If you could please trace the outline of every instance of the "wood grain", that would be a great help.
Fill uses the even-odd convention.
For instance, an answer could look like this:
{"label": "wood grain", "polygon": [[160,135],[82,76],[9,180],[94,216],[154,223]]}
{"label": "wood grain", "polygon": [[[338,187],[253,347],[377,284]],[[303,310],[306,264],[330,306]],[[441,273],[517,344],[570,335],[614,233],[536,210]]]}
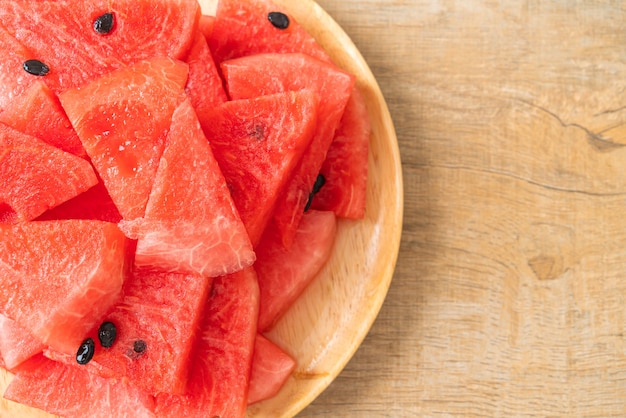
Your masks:
{"label": "wood grain", "polygon": [[624,97],[626,65],[625,5],[615,1],[425,1],[319,0],[320,4],[339,22],[363,54],[380,84],[395,122],[403,163],[405,194],[404,234],[396,272],[384,306],[368,337],[342,374],[301,416],[389,417],[420,416],[546,416],[591,417],[626,416],[626,353],[624,300],[626,295],[626,169],[626,101]]}

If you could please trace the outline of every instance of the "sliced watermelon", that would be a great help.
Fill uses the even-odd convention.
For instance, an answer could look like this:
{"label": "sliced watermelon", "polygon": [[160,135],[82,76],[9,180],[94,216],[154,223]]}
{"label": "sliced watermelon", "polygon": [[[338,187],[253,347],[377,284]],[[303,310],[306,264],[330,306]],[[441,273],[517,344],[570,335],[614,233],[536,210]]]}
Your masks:
{"label": "sliced watermelon", "polygon": [[33,83],[37,80],[37,77],[24,71],[23,66],[23,62],[36,57],[0,25],[0,50],[11,52],[5,54],[0,62],[0,111],[4,110],[13,100],[21,94]]}
{"label": "sliced watermelon", "polygon": [[[3,0],[0,4],[0,24],[32,53],[30,57],[40,60],[50,68],[49,73],[42,78],[56,93],[80,86],[111,71],[152,57],[169,56],[176,59],[184,58],[193,40],[200,12],[199,4],[194,0],[39,0],[35,1],[13,0]],[[114,24],[110,33],[102,34],[94,29],[95,20],[106,13],[113,13]]]}
{"label": "sliced watermelon", "polygon": [[[321,60],[330,62],[329,56],[305,30],[286,12],[269,1],[263,0],[220,0],[218,4],[214,26],[209,43],[214,55],[216,62],[220,63],[226,60],[254,54],[270,52],[282,53],[299,52],[305,53]],[[268,15],[273,12],[278,12],[287,16],[289,23],[286,29],[281,29],[272,24]]]}
{"label": "sliced watermelon", "polygon": [[205,117],[201,122],[219,165],[225,177],[234,202],[245,225],[253,245],[257,244],[269,220],[277,198],[311,140],[315,127],[318,98],[310,89],[297,92],[280,93],[251,99],[230,101],[219,107]]}
{"label": "sliced watermelon", "polygon": [[122,381],[104,378],[90,374],[86,369],[67,365],[50,360],[41,355],[36,355],[19,367],[14,378],[5,391],[4,398],[69,418],[153,418],[154,404],[153,397]]}
{"label": "sliced watermelon", "polygon": [[49,144],[80,157],[86,157],[86,153],[79,139],[55,94],[42,81],[35,81],[25,92],[9,103],[0,115],[0,121],[19,131],[36,137]]}
{"label": "sliced watermelon", "polygon": [[229,193],[227,185],[199,123],[189,99],[186,99],[174,112],[165,150],[161,159],[144,217],[131,221],[121,221],[120,226],[129,237],[138,239],[135,265],[178,272],[197,273],[211,277],[234,272],[252,264],[256,258],[250,240]]}
{"label": "sliced watermelon", "polygon": [[0,122],[0,223],[4,222],[11,223],[32,220],[46,211],[76,196],[97,184],[97,178],[91,165],[84,159],[63,151],[29,135],[17,131]]}
{"label": "sliced watermelon", "polygon": [[320,172],[326,182],[312,200],[311,209],[333,211],[338,217],[356,219],[362,219],[365,214],[367,178],[368,170],[368,154],[370,134],[371,129],[366,106],[362,95],[356,86],[353,91]]}
{"label": "sliced watermelon", "polygon": [[97,324],[120,297],[124,275],[125,237],[115,224],[97,221],[68,220],[64,221],[43,221],[23,223],[15,225],[0,225],[0,311],[20,324],[45,344],[65,353],[75,353],[87,332]]}
{"label": "sliced watermelon", "polygon": [[316,133],[288,185],[278,201],[273,216],[273,223],[282,236],[283,243],[287,248],[291,243],[314,184],[333,139],[336,128],[341,118],[353,88],[355,78],[332,64],[320,61],[304,54],[259,54],[222,62],[222,70],[226,80],[228,93],[232,99],[243,99],[283,91],[312,89],[319,94],[320,100],[317,116],[318,121]]}
{"label": "sliced watermelon", "polygon": [[0,314],[0,357],[2,357],[5,363],[4,367],[10,370],[16,367],[26,360],[37,354],[42,352],[45,346],[28,331],[21,326],[15,321],[9,318],[4,315]]}
{"label": "sliced watermelon", "polygon": [[173,111],[182,99],[188,72],[187,64],[167,58],[153,58],[116,71],[96,80],[81,88],[66,91],[60,95],[60,100],[90,158],[122,216],[126,219],[134,219],[143,215],[170,124]]}
{"label": "sliced watermelon", "polygon": [[212,35],[215,24],[215,16],[209,15],[201,15],[201,16],[198,22],[198,29],[204,36],[207,41],[208,42]]}
{"label": "sliced watermelon", "polygon": [[259,332],[268,331],[300,295],[326,263],[332,251],[336,233],[336,218],[333,212],[309,211],[303,216],[292,245],[288,250],[283,247],[278,231],[268,228],[257,249],[257,261],[254,266],[258,274],[260,293]]}
{"label": "sliced watermelon", "polygon": [[264,400],[268,399],[276,395],[291,375],[296,366],[296,360],[271,341],[259,333],[255,340],[249,383],[248,400],[248,404],[252,404]]}
{"label": "sliced watermelon", "polygon": [[214,281],[203,324],[201,336],[193,361],[190,378],[185,395],[180,396],[161,394],[156,397],[156,412],[158,417],[244,417],[247,403],[248,381],[256,333],[259,297],[259,291],[255,270],[250,267],[232,275],[217,277]]}

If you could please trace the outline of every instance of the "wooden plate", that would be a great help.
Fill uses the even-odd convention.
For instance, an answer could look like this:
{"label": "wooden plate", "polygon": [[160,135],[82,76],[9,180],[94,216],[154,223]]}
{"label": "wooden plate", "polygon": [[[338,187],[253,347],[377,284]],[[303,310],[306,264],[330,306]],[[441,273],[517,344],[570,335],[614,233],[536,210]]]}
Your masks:
{"label": "wooden plate", "polygon": [[[402,172],[395,130],[386,104],[378,85],[367,64],[351,40],[339,26],[318,4],[311,0],[275,0],[276,4],[282,7],[302,25],[329,53],[337,65],[357,76],[357,84],[365,97],[372,126],[369,159],[369,171],[366,215],[363,221],[340,221],[337,241],[331,260],[294,306],[268,335],[297,359],[298,367],[283,389],[275,398],[248,407],[248,417],[287,417],[294,416],[312,402],[333,380],[342,370],[364,339],[380,310],[391,281],[398,253],[402,228],[403,204]],[[20,417],[29,418],[50,417],[49,414],[0,399],[0,417]],[[200,0],[205,14],[214,11],[215,0]],[[0,371],[0,390],[4,390],[11,376]]]}

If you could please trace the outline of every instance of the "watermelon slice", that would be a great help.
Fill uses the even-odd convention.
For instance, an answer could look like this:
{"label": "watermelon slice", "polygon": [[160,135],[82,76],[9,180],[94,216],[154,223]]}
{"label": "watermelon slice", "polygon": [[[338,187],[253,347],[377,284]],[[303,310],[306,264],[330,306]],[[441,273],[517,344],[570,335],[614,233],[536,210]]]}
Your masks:
{"label": "watermelon slice", "polygon": [[[0,4],[0,24],[30,51],[30,58],[36,58],[49,66],[49,72],[43,79],[55,93],[82,85],[116,69],[153,57],[168,56],[177,59],[184,58],[193,40],[200,12],[199,4],[194,0],[39,0],[35,1],[13,0],[3,0]],[[106,34],[100,33],[94,29],[95,20],[107,13],[112,13],[114,21],[112,30]]]}
{"label": "watermelon slice", "polygon": [[368,151],[371,128],[367,111],[363,97],[359,89],[355,87],[353,91],[325,160],[320,171],[325,181],[323,186],[312,200],[311,208],[326,211],[333,211],[338,217],[356,219],[361,219],[365,216],[367,176],[368,172]]}
{"label": "watermelon slice", "polygon": [[269,220],[277,198],[311,140],[315,127],[318,98],[310,89],[297,92],[280,93],[251,99],[230,101],[219,107],[205,117],[201,122],[216,158],[228,184],[232,196],[253,245],[257,244]]}
{"label": "watermelon slice", "polygon": [[5,365],[4,367],[10,370],[15,368],[24,361],[37,354],[42,352],[45,346],[28,331],[21,326],[15,321],[9,318],[4,315],[0,314],[0,356],[4,359]]}
{"label": "watermelon slice", "polygon": [[16,375],[5,391],[4,398],[69,418],[153,418],[154,402],[153,397],[122,381],[104,378],[90,374],[86,369],[67,365],[50,360],[41,355],[36,355],[21,365],[16,372]]}
{"label": "watermelon slice", "polygon": [[256,333],[259,297],[256,272],[250,267],[231,275],[218,277],[214,280],[203,323],[201,337],[194,357],[186,394],[181,396],[161,394],[156,397],[156,414],[160,417],[244,417],[247,403],[248,380]]}
{"label": "watermelon slice", "polygon": [[69,154],[38,139],[15,130],[0,122],[0,223],[4,222],[11,223],[32,220],[46,211],[74,197],[98,183],[92,167],[85,159]]}
{"label": "watermelon slice", "polygon": [[182,98],[188,72],[187,64],[167,58],[154,58],[121,69],[97,79],[82,88],[69,90],[59,96],[63,106],[91,160],[122,216],[126,219],[134,219],[143,215],[170,124],[172,113]]}
{"label": "watermelon slice", "polygon": [[[216,18],[209,42],[215,58],[216,62],[220,63],[226,60],[254,54],[272,52],[280,53],[301,52],[321,60],[330,62],[329,56],[305,30],[290,16],[286,12],[269,1],[263,0],[219,0],[216,12]],[[272,24],[268,15],[273,12],[281,13],[287,17],[289,25],[283,29]]]}
{"label": "watermelon slice", "polygon": [[135,261],[135,265],[172,271],[195,273],[211,277],[234,272],[252,264],[256,258],[250,240],[229,193],[227,185],[199,123],[189,99],[186,99],[174,112],[165,150],[161,159],[144,217],[131,221],[121,221],[120,226],[127,236],[138,240]]}
{"label": "watermelon slice", "polygon": [[336,218],[333,212],[309,211],[303,216],[295,236],[293,243],[288,250],[283,247],[278,231],[268,228],[257,249],[257,261],[254,265],[258,275],[260,294],[259,331],[263,332],[269,330],[292,304],[316,276],[327,261],[332,251],[336,233]]}
{"label": "watermelon slice", "polygon": [[55,94],[41,81],[36,81],[22,94],[8,104],[5,109],[0,115],[0,121],[19,131],[36,137],[49,144],[80,157],[86,157],[86,153],[79,139]]}
{"label": "watermelon slice", "polygon": [[292,357],[271,341],[259,333],[255,340],[249,383],[248,400],[248,404],[252,404],[272,397],[276,395],[285,383],[295,368],[297,363]]}
{"label": "watermelon slice", "polygon": [[226,79],[228,93],[232,99],[242,99],[284,91],[312,89],[319,94],[320,100],[317,115],[318,124],[314,137],[286,188],[278,200],[273,216],[273,223],[280,233],[285,247],[290,246],[319,172],[334,137],[335,130],[341,118],[353,88],[355,78],[333,65],[300,53],[286,54],[259,54],[222,62],[222,70]]}
{"label": "watermelon slice", "polygon": [[0,111],[4,110],[8,104],[25,91],[30,85],[36,81],[37,77],[29,74],[23,70],[23,62],[36,57],[0,25],[0,50],[5,51],[9,51],[0,62]]}
{"label": "watermelon slice", "polygon": [[74,354],[88,331],[93,328],[120,297],[124,275],[125,237],[115,224],[97,221],[68,220],[31,222],[14,225],[0,225],[0,312],[16,321],[44,343],[62,352]]}

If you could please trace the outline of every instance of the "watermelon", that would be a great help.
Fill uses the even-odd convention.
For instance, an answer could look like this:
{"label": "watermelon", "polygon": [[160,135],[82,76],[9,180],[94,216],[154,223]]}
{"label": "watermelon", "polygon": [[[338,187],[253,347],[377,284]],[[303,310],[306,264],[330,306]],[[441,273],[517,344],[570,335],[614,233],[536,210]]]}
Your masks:
{"label": "watermelon", "polygon": [[[271,2],[264,0],[219,0],[216,12],[216,17],[209,41],[210,46],[215,58],[216,62],[220,63],[229,59],[269,52],[280,53],[301,52],[321,60],[331,62],[329,56],[305,30],[289,15]],[[272,24],[268,14],[278,12],[286,15],[289,22],[288,26],[282,29]]]}
{"label": "watermelon", "polygon": [[4,398],[69,418],[153,418],[154,404],[153,397],[123,381],[96,376],[91,374],[84,368],[74,367],[50,360],[40,354],[33,357],[21,365],[16,371],[16,375],[5,391]]}
{"label": "watermelon", "polygon": [[258,334],[255,339],[254,349],[250,375],[248,396],[247,403],[251,404],[271,398],[277,394],[296,367],[296,361],[278,346],[261,334]]}
{"label": "watermelon", "polygon": [[368,153],[370,134],[371,129],[364,99],[359,89],[355,87],[348,102],[332,143],[320,171],[324,179],[324,184],[312,200],[311,208],[326,211],[333,211],[338,217],[354,219],[361,219],[365,216],[366,193],[368,166]]}
{"label": "watermelon", "polygon": [[120,297],[124,275],[126,239],[115,224],[97,221],[67,220],[30,222],[13,225],[0,224],[0,311],[17,322],[45,344],[65,353],[75,353],[87,332],[97,324]]}
{"label": "watermelon", "polygon": [[273,224],[280,233],[285,247],[289,247],[308,201],[309,196],[334,137],[335,130],[341,118],[353,88],[355,77],[330,64],[300,53],[281,54],[277,53],[268,53],[249,56],[223,62],[222,68],[226,81],[228,93],[232,99],[250,98],[282,91],[313,89],[319,94],[320,100],[317,115],[317,127],[314,137],[285,189],[279,198],[273,216]]}
{"label": "watermelon", "polygon": [[79,139],[55,94],[48,88],[46,84],[38,80],[31,85],[25,92],[6,105],[5,110],[0,113],[0,122],[4,123],[19,131],[38,138],[51,145],[81,157],[86,157],[86,153]]}
{"label": "watermelon", "polygon": [[174,109],[182,99],[188,72],[187,64],[167,58],[153,58],[113,72],[95,80],[81,88],[65,91],[59,97],[64,108],[92,162],[121,214],[126,219],[133,219],[143,216],[162,152]]}
{"label": "watermelon", "polygon": [[36,81],[36,77],[25,72],[22,67],[24,62],[35,57],[32,53],[0,25],[0,50],[5,51],[10,51],[10,53],[6,54],[0,62],[0,111],[4,110],[8,104],[25,91],[30,85]]}
{"label": "watermelon", "polygon": [[42,352],[45,346],[27,330],[21,326],[15,321],[9,318],[4,315],[0,314],[0,356],[4,361],[6,369],[12,370],[26,360],[37,354]]}
{"label": "watermelon", "polygon": [[[186,55],[194,37],[200,10],[196,0],[39,0],[35,1],[13,0],[2,0],[0,7],[0,25],[19,41],[29,53],[29,58],[36,58],[49,67],[49,73],[42,77],[48,86],[56,93],[83,85],[109,72],[152,57],[166,56],[182,60]],[[112,30],[104,35],[94,29],[94,22],[105,13],[113,13],[114,23]],[[22,60],[16,62],[21,70]]]}
{"label": "watermelon", "polygon": [[138,240],[135,261],[135,265],[172,271],[202,274],[211,277],[235,272],[254,263],[255,255],[250,240],[229,193],[227,185],[199,123],[189,98],[174,111],[165,149],[160,161],[144,217],[131,221],[120,221],[120,226],[127,236]]}
{"label": "watermelon", "polygon": [[0,122],[0,222],[11,223],[32,220],[46,211],[74,197],[98,183],[92,165],[86,160],[47,144],[39,139],[15,130]]}
{"label": "watermelon", "polygon": [[201,15],[201,16],[198,22],[198,29],[203,35],[207,41],[210,39],[215,25],[215,16],[211,15]]}
{"label": "watermelon", "polygon": [[289,249],[284,248],[278,231],[268,228],[257,249],[257,261],[254,265],[258,275],[260,294],[259,331],[263,332],[269,330],[292,304],[316,276],[329,258],[332,250],[336,233],[336,218],[333,212],[311,211],[304,215],[295,235],[294,240]]}
{"label": "watermelon", "polygon": [[256,333],[259,302],[259,291],[256,274],[254,268],[250,267],[231,275],[215,278],[208,302],[199,343],[194,356],[186,394],[179,396],[168,394],[159,394],[156,398],[156,414],[160,417],[243,417],[247,406],[248,381]]}
{"label": "watermelon", "polygon": [[257,244],[269,220],[277,198],[311,140],[315,128],[317,104],[319,100],[315,93],[309,90],[304,91],[281,93],[249,99],[230,101],[216,108],[202,120],[204,131],[209,139],[213,151],[227,182],[231,195],[249,235],[253,246]]}

